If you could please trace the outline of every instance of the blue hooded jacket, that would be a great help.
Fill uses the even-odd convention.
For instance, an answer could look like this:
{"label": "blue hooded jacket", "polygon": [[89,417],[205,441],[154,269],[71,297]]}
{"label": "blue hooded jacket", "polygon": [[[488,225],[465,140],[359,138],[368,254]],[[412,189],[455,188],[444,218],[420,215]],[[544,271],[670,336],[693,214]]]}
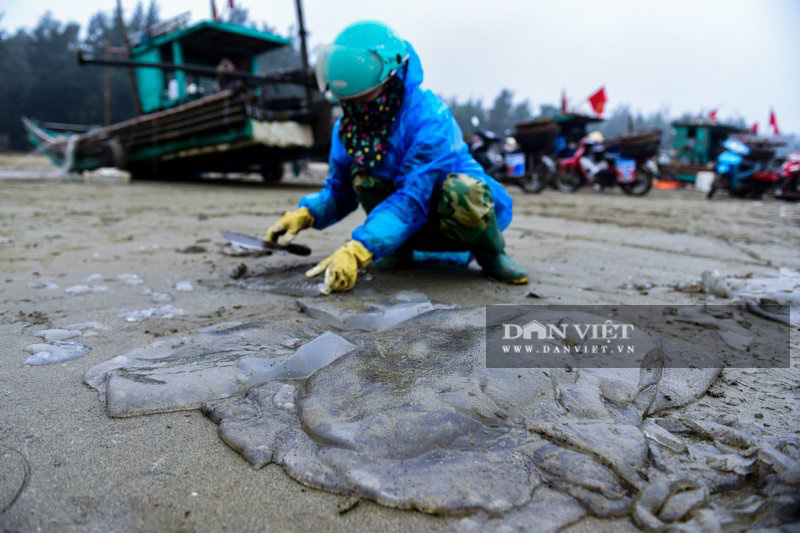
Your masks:
{"label": "blue hooded jacket", "polygon": [[[431,91],[420,87],[424,77],[420,60],[410,44],[406,42],[409,54],[407,71],[400,70],[397,75],[404,76],[404,101],[398,113],[389,142],[390,147],[383,161],[371,171],[372,176],[392,182],[396,191],[373,209],[363,224],[353,231],[352,238],[361,242],[377,259],[393,252],[423,227],[428,217],[432,197],[449,173],[463,173],[487,183],[494,200],[498,225],[502,231],[509,225],[512,217],[512,198],[499,183],[486,174],[470,154],[461,130],[448,107]],[[353,159],[347,153],[338,135],[340,120],[334,124],[329,162],[330,172],[322,190],[305,196],[299,203],[299,207],[306,207],[314,217],[314,228],[322,229],[340,220],[357,208],[358,200],[353,188],[350,169]]]}

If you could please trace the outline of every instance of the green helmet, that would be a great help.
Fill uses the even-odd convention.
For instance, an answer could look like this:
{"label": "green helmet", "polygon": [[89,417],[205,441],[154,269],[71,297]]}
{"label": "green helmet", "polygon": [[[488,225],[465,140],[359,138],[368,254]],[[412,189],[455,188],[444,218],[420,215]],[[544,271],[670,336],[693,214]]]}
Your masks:
{"label": "green helmet", "polygon": [[332,44],[323,47],[317,52],[316,75],[318,86],[322,92],[329,90],[339,98],[351,98],[361,96],[380,86],[390,78],[407,59],[409,54],[404,42],[393,30],[383,23],[372,21],[361,21],[346,27],[337,37]]}

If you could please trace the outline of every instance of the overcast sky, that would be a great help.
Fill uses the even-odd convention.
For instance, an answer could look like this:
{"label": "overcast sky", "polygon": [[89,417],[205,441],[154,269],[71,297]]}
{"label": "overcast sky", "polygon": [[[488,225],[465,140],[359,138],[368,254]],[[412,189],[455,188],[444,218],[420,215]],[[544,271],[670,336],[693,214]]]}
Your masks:
{"label": "overcast sky", "polygon": [[[720,118],[742,115],[749,123],[758,120],[764,133],[770,108],[774,107],[782,131],[800,133],[800,0],[562,0],[549,2],[526,0],[305,0],[306,21],[312,44],[331,41],[346,24],[364,18],[380,19],[390,24],[416,47],[426,71],[426,86],[444,95],[482,98],[488,103],[505,86],[521,98],[527,98],[536,110],[542,102],[557,104],[563,87],[575,105],[601,85],[606,85],[610,109],[623,102],[646,113],[667,109],[671,115],[718,108]],[[47,9],[59,20],[72,20],[85,24],[92,12],[113,7],[113,0],[0,0],[1,28],[7,30],[32,26]],[[237,0],[256,21],[266,21],[285,35],[295,22],[294,0]],[[195,20],[209,17],[209,0],[159,0],[162,18],[190,10]],[[128,15],[136,3],[132,0],[122,0]]]}

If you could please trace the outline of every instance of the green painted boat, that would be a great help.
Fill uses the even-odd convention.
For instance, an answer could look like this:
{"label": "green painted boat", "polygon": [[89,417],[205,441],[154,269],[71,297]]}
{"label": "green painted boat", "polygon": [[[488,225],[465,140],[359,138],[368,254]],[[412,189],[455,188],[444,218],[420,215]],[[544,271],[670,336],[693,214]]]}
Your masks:
{"label": "green painted boat", "polygon": [[23,118],[30,142],[56,164],[68,171],[81,171],[113,166],[131,172],[135,179],[161,176],[188,177],[210,172],[259,172],[270,182],[281,178],[284,162],[307,158],[324,158],[328,151],[333,120],[331,106],[313,86],[313,77],[303,70],[264,72],[266,53],[291,45],[290,40],[267,32],[217,21],[204,21],[191,25],[174,21],[161,31],[144,35],[131,47],[129,57],[123,60],[78,57],[84,63],[134,69],[134,86],[141,114],[128,120],[102,127],[51,124],[30,118]]}
{"label": "green painted boat", "polygon": [[698,172],[713,171],[714,162],[723,149],[722,144],[730,135],[744,133],[742,129],[734,126],[707,120],[698,119],[677,121],[672,123],[674,136],[673,147],[675,152],[674,161],[669,167],[668,174],[678,181],[689,183],[694,183]]}

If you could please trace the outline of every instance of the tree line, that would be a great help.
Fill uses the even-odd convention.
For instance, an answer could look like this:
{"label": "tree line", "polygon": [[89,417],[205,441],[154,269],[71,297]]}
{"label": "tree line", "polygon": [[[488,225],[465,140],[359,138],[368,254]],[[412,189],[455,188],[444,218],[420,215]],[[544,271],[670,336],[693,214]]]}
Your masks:
{"label": "tree line", "polygon": [[[80,24],[56,21],[49,12],[43,16],[32,30],[21,29],[12,34],[0,30],[0,97],[0,150],[30,150],[20,119],[23,115],[53,122],[99,125],[103,123],[103,72],[101,68],[79,66],[75,57],[79,49],[96,56],[102,56],[107,45],[114,47],[123,47],[123,23],[129,34],[140,31],[155,24],[160,19],[157,4],[152,0],[149,5],[137,4],[129,17],[121,17],[118,12],[98,12],[90,18],[82,37]],[[120,69],[111,69],[109,73],[111,94],[111,121],[115,122],[133,116],[134,106],[128,71]]]}

